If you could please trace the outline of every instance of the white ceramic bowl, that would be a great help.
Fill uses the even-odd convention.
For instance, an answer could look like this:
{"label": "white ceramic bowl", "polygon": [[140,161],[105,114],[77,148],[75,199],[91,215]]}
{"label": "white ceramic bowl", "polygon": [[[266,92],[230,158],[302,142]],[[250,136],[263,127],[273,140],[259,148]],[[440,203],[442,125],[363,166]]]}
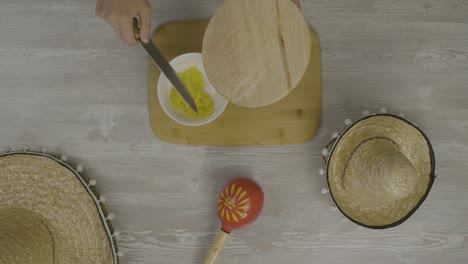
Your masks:
{"label": "white ceramic bowl", "polygon": [[157,92],[160,104],[166,114],[178,123],[189,126],[200,126],[208,123],[216,119],[225,109],[228,103],[228,101],[217,92],[207,78],[205,70],[203,66],[202,53],[186,53],[173,59],[170,63],[176,72],[186,71],[189,67],[196,66],[204,76],[205,82],[204,90],[210,95],[214,103],[214,113],[210,116],[204,119],[192,119],[184,115],[183,110],[174,109],[170,101],[170,90],[174,87],[163,73],[160,75],[157,86]]}

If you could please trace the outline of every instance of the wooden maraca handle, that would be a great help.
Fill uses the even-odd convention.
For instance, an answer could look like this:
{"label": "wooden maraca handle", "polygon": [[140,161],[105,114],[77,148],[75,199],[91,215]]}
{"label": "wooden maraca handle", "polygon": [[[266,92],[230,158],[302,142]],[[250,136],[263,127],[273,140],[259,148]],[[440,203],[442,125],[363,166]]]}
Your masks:
{"label": "wooden maraca handle", "polygon": [[204,260],[203,264],[215,264],[218,256],[223,249],[226,241],[229,236],[229,234],[221,230],[218,233],[216,238],[208,252]]}

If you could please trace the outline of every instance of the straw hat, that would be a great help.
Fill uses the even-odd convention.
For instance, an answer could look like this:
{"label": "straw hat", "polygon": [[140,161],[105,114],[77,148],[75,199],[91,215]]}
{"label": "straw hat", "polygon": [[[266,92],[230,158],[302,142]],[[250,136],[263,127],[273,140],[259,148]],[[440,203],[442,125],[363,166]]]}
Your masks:
{"label": "straw hat", "polygon": [[339,210],[352,221],[365,227],[379,229],[392,227],[400,224],[410,217],[422,203],[430,190],[434,180],[434,170],[435,164],[433,150],[428,139],[420,129],[402,117],[390,114],[378,114],[365,117],[352,124],[347,120],[349,126],[340,136],[335,134],[336,140],[329,154],[323,153],[328,156],[326,173],[330,193]]}
{"label": "straw hat", "polygon": [[23,152],[0,154],[0,264],[18,263],[25,264],[38,264],[47,263],[64,264],[93,263],[114,264],[118,263],[117,248],[109,215],[97,197],[97,193],[90,186],[96,182],[94,180],[88,185],[77,172],[82,170],[81,165],[76,171],[62,161],[43,153]]}

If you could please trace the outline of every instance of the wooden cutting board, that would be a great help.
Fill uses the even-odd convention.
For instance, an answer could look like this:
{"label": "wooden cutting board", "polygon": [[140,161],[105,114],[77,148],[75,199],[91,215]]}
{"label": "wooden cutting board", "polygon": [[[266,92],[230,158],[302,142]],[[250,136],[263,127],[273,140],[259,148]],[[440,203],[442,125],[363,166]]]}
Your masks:
{"label": "wooden cutting board", "polygon": [[290,0],[263,1],[241,0],[225,0],[212,17],[205,33],[202,48],[204,67],[208,78],[217,91],[230,102],[237,105],[247,107],[261,107],[275,103],[285,97],[299,84],[308,67],[311,49],[311,38],[310,29],[300,9]]}
{"label": "wooden cutting board", "polygon": [[[157,84],[160,72],[156,65],[151,60],[149,71],[149,84],[150,118],[152,129],[158,138],[169,143],[195,145],[225,146],[274,145],[299,144],[308,142],[314,138],[320,126],[320,121],[322,105],[321,52],[319,40],[315,31],[311,27],[312,41],[311,57],[308,68],[303,78],[297,87],[286,97],[271,105],[258,108],[246,108],[230,104],[219,118],[206,125],[197,127],[191,127],[180,125],[167,116],[161,107],[157,95]],[[189,52],[201,52],[204,33],[209,21],[188,21],[186,22],[173,22],[160,27],[153,36],[153,40],[169,61],[177,56]]]}

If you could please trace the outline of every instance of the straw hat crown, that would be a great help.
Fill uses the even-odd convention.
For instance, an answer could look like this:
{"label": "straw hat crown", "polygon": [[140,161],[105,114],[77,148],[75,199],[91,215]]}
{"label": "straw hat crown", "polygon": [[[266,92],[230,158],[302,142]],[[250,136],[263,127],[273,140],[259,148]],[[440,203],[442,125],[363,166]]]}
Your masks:
{"label": "straw hat crown", "polygon": [[347,175],[344,176],[344,187],[349,184],[349,188],[358,189],[367,189],[366,193],[369,198],[384,199],[390,202],[405,197],[411,193],[416,183],[416,171],[412,163],[403,154],[395,143],[385,138],[374,138],[363,142],[350,157],[348,165],[346,169],[349,173],[349,180],[347,184]]}

